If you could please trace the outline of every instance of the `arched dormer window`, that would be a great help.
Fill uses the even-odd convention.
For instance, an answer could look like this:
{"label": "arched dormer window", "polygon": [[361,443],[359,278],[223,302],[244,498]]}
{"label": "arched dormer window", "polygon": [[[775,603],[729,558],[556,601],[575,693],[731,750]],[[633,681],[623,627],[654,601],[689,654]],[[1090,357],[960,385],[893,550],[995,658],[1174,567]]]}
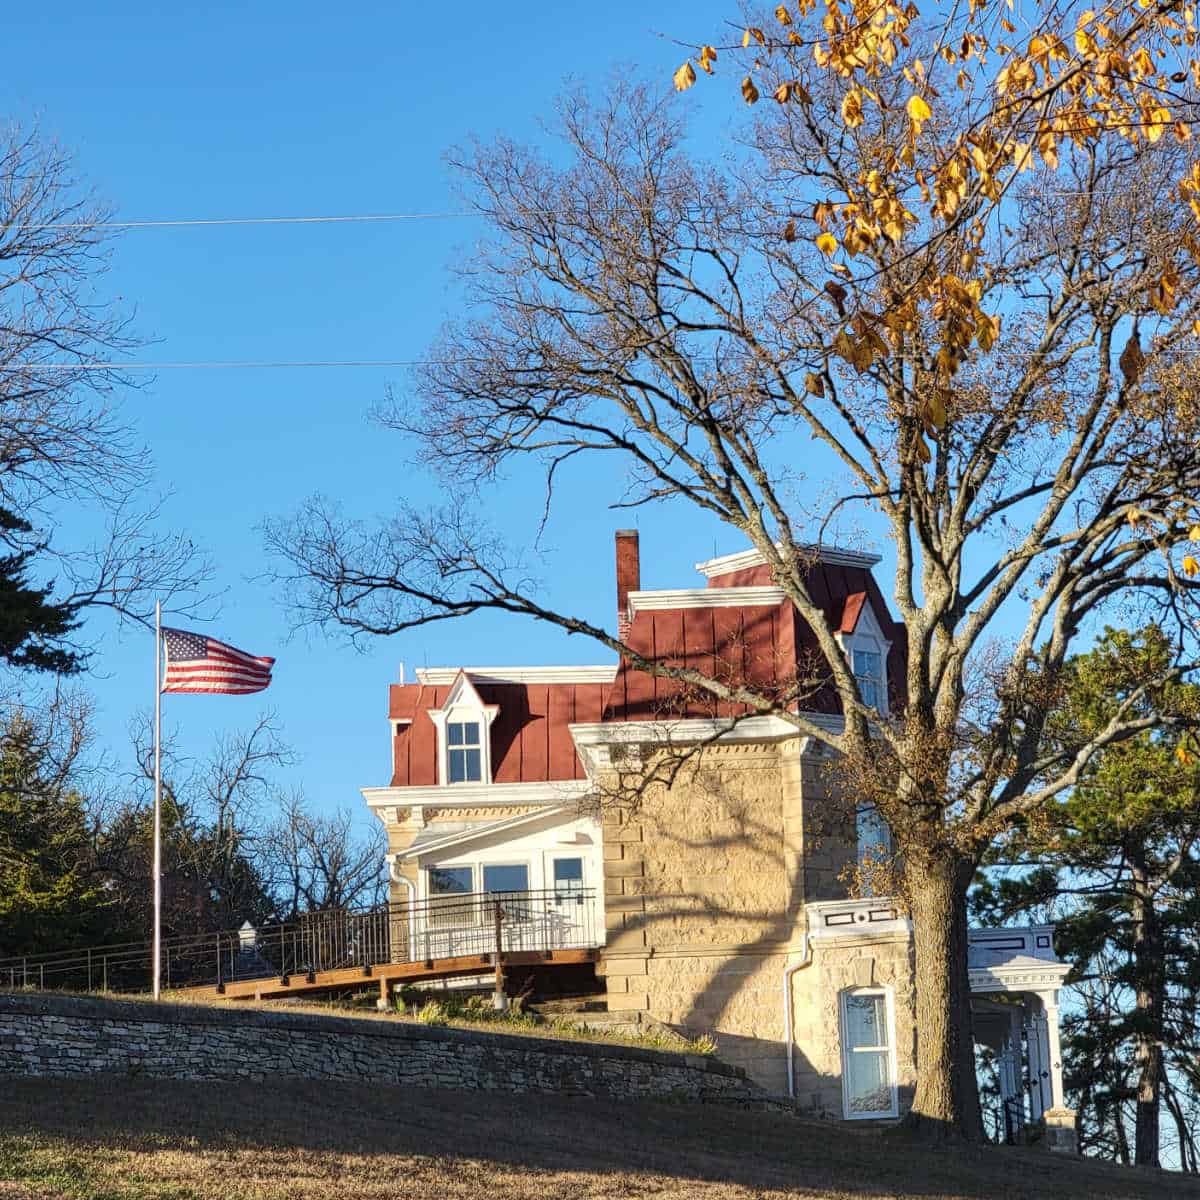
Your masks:
{"label": "arched dormer window", "polygon": [[490,784],[492,779],[491,761],[490,728],[499,710],[497,705],[485,704],[467,675],[460,671],[441,708],[427,710],[438,734],[438,775],[440,784],[449,786],[467,784]]}
{"label": "arched dormer window", "polygon": [[856,593],[847,597],[840,627],[836,635],[844,650],[864,703],[886,716],[888,709],[888,692],[887,659],[891,644],[884,634],[866,593]]}

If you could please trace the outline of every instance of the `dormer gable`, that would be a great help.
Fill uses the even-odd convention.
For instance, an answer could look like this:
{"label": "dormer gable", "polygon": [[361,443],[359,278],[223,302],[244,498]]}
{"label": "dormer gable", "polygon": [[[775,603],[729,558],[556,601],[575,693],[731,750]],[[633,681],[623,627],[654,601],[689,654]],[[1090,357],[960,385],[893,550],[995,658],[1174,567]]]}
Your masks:
{"label": "dormer gable", "polygon": [[437,734],[438,784],[444,786],[463,784],[488,784],[492,783],[491,728],[500,710],[498,705],[485,703],[466,672],[459,671],[441,707],[426,710]]}
{"label": "dormer gable", "polygon": [[850,666],[859,683],[859,688],[865,702],[877,708],[881,715],[888,712],[888,658],[893,643],[885,634],[868,594],[860,590],[845,597],[840,620],[835,629],[835,636],[845,652]]}

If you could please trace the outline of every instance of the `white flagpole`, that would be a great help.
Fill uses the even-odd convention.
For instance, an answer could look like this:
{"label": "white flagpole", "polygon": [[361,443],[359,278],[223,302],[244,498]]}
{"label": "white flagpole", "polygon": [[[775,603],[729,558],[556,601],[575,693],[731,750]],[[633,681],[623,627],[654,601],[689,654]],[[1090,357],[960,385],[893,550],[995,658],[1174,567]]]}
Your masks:
{"label": "white flagpole", "polygon": [[161,668],[161,600],[156,600],[155,657],[155,694],[153,856],[153,997],[156,1001],[160,998],[161,976],[161,699],[162,691]]}

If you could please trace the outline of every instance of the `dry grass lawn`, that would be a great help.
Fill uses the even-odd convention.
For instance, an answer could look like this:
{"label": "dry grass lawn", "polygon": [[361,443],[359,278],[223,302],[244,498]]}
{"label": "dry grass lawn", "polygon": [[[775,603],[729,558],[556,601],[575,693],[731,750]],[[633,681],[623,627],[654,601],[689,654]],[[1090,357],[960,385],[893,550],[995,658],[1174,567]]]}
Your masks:
{"label": "dry grass lawn", "polygon": [[1052,1158],[1036,1151],[993,1148],[964,1152],[918,1150],[898,1138],[740,1111],[656,1104],[612,1104],[567,1097],[524,1097],[287,1080],[268,1086],[101,1077],[84,1081],[5,1079],[0,1085],[0,1199],[175,1200],[348,1200],[586,1198],[746,1200],[750,1197],[969,1199],[997,1198],[1186,1197],[1200,1200],[1200,1187],[1167,1174],[1135,1172]]}

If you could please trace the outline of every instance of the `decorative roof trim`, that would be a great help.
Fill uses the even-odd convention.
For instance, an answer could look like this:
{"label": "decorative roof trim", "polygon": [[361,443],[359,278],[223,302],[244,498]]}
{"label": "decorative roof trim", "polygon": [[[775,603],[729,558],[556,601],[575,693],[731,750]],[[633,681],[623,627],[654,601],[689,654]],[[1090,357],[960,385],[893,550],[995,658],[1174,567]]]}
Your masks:
{"label": "decorative roof trim", "polygon": [[[656,745],[688,744],[716,738],[722,744],[769,743],[807,736],[800,729],[779,715],[733,718],[686,718],[644,721],[613,721],[572,724],[568,726],[580,758],[589,776],[613,765],[613,747],[630,748],[639,757]],[[841,715],[803,713],[804,719],[835,734],[842,733],[843,723]]]}
{"label": "decorative roof trim", "polygon": [[396,862],[418,859],[439,851],[468,844],[480,838],[512,830],[543,820],[548,816],[573,815],[571,806],[567,804],[548,805],[536,811],[477,825],[469,829],[455,831],[442,838],[426,842],[395,853],[393,857]]}
{"label": "decorative roof trim", "polygon": [[608,665],[590,666],[444,667],[418,668],[415,673],[419,683],[428,686],[452,684],[461,671],[477,684],[610,683],[615,679],[618,663]]}
{"label": "decorative roof trim", "polygon": [[593,790],[589,780],[568,780],[511,783],[436,785],[367,787],[359,790],[371,809],[425,805],[441,808],[502,806],[517,804],[556,804],[585,797]]}
{"label": "decorative roof trim", "polygon": [[[814,555],[820,561],[827,564],[858,567],[869,569],[881,562],[881,556],[875,554],[855,551],[840,547],[811,544],[798,544],[797,549],[802,553]],[[717,557],[694,564],[696,570],[709,578],[763,565],[766,561],[763,553],[755,548]]]}
{"label": "decorative roof trim", "polygon": [[783,589],[772,586],[745,586],[747,587],[679,589],[653,591],[634,591],[629,593],[628,601],[631,612],[688,608],[737,607],[756,606],[775,606],[784,602],[786,595]]}
{"label": "decorative roof trim", "polygon": [[1054,990],[1060,988],[1071,968],[1069,964],[1048,961],[1037,966],[1006,967],[1001,965],[970,969],[968,973],[971,993],[1037,991]]}

